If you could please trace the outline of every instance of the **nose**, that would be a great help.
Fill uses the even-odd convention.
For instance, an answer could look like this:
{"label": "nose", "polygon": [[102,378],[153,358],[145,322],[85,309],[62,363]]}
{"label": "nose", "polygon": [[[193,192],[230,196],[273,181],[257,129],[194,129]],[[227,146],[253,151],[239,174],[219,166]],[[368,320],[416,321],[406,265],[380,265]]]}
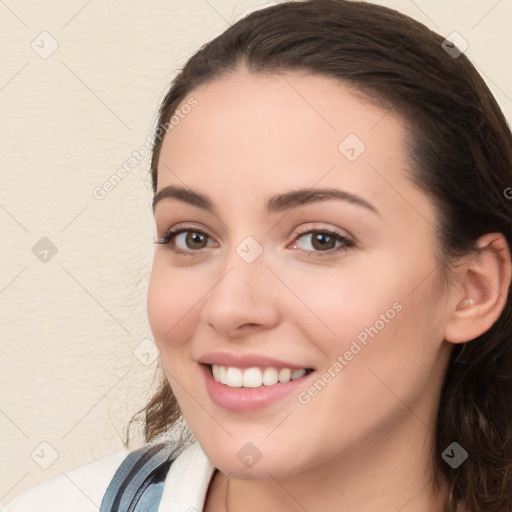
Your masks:
{"label": "nose", "polygon": [[229,261],[207,295],[201,313],[201,321],[224,338],[235,338],[246,334],[250,331],[266,330],[275,326],[279,322],[280,314],[280,306],[279,295],[283,295],[282,285],[271,270],[267,266],[264,258],[260,257],[251,263],[245,261],[236,254]]}

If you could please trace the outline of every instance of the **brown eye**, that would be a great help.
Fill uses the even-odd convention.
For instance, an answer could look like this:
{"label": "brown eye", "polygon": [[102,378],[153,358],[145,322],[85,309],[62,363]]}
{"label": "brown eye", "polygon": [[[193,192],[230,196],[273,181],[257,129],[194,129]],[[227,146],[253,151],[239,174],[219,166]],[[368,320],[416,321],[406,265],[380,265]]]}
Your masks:
{"label": "brown eye", "polygon": [[[310,253],[315,256],[331,255],[339,250],[346,250],[349,248],[354,246],[355,244],[352,240],[338,232],[326,229],[320,230],[311,230],[300,233],[295,240],[306,239],[309,237],[309,243],[303,244],[307,247],[297,247],[302,251]],[[295,242],[294,247],[298,246],[297,242]]]}
{"label": "brown eye", "polygon": [[321,250],[327,249],[327,250],[335,248],[336,244],[336,240],[333,236],[322,233],[314,233],[312,235],[311,242],[312,246],[316,249]]}
{"label": "brown eye", "polygon": [[174,252],[178,254],[193,254],[206,247],[207,240],[210,238],[207,234],[199,230],[191,229],[177,229],[175,230],[171,230],[162,237],[158,239],[155,243],[165,245],[169,245],[169,248]]}
{"label": "brown eye", "polygon": [[182,233],[186,235],[183,240],[185,245],[189,248],[195,249],[199,249],[203,248],[202,245],[207,240],[207,236],[200,232],[191,231],[187,231]]}

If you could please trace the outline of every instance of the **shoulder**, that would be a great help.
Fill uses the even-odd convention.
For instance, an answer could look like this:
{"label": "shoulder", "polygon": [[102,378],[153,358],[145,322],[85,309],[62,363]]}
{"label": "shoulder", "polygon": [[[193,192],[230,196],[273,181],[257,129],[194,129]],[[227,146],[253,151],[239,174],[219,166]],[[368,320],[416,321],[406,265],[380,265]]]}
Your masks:
{"label": "shoulder", "polygon": [[1,512],[68,512],[72,510],[76,512],[97,512],[104,494],[115,472],[130,452],[125,451],[120,453],[100,459],[87,465],[65,472],[58,476],[50,479],[27,490],[4,507]]}
{"label": "shoulder", "polygon": [[175,512],[179,510],[203,510],[203,503],[207,487],[214,469],[197,441],[187,448],[184,444],[161,441],[147,444],[127,457],[116,473],[104,496],[101,506],[102,511],[120,511],[132,510],[140,512]]}

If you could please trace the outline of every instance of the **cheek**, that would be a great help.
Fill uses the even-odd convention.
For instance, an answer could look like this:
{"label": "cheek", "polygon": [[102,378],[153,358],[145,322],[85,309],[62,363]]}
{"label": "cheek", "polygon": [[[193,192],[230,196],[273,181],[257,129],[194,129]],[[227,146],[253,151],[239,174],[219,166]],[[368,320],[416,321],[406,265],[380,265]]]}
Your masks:
{"label": "cheek", "polygon": [[[293,317],[303,335],[317,346],[331,364],[335,362],[338,356],[350,351],[347,355],[351,366],[365,365],[365,375],[368,376],[368,368],[371,364],[396,366],[398,360],[407,357],[411,365],[425,367],[425,356],[430,358],[435,356],[442,340],[442,324],[443,296],[437,272],[432,272],[436,264],[425,254],[425,261],[398,259],[396,254],[381,255],[369,264],[363,261],[351,266],[349,271],[309,273],[307,277],[287,276],[294,285],[293,292],[307,307],[295,300],[296,308]],[[355,376],[358,380],[364,377],[360,374]]]}
{"label": "cheek", "polygon": [[[345,327],[348,335],[339,338],[342,342],[336,355],[342,355],[344,360],[343,379],[350,382],[350,393],[359,398],[353,403],[347,395],[345,403],[352,403],[354,415],[358,409],[357,403],[372,404],[370,409],[362,408],[365,413],[372,411],[385,417],[387,408],[403,407],[397,397],[409,404],[413,404],[424,391],[438,377],[436,363],[443,340],[443,299],[437,278],[432,275],[417,286],[413,278],[420,280],[419,274],[412,272],[412,266],[410,275],[404,272],[389,275],[387,284],[383,282],[381,290],[369,287],[365,290],[366,299],[355,308],[351,302],[343,315],[346,327],[341,320],[337,326],[340,333]],[[349,389],[342,386],[341,393]]]}
{"label": "cheek", "polygon": [[184,338],[183,328],[188,324],[195,313],[194,307],[197,303],[200,297],[190,284],[190,279],[186,280],[179,271],[170,270],[159,255],[155,255],[148,288],[147,303],[148,320],[156,343],[161,350],[168,350],[181,344],[180,340]]}
{"label": "cheek", "polygon": [[347,286],[330,293],[329,300],[320,294],[316,295],[316,306],[335,335],[323,331],[318,331],[318,320],[315,325],[317,333],[325,332],[321,335],[313,336],[315,330],[304,321],[302,328],[326,356],[317,380],[308,388],[301,389],[297,398],[300,405],[294,417],[297,422],[301,411],[311,433],[321,433],[339,447],[378,431],[382,426],[404,415],[410,414],[408,407],[418,403],[417,415],[422,418],[428,418],[428,403],[419,399],[438,377],[436,363],[442,341],[441,316],[442,306],[437,281],[427,279],[411,293],[410,276],[389,271],[388,280],[394,285],[377,287],[372,276],[359,276],[358,284],[347,279]]}
{"label": "cheek", "polygon": [[161,274],[158,268],[158,264],[155,257],[152,269],[148,288],[147,301],[147,308],[148,320],[154,336],[156,344],[160,344],[161,337],[165,334],[166,330],[172,326],[170,316],[165,313],[172,310],[173,305],[169,295],[165,293],[166,286],[164,285]]}
{"label": "cheek", "polygon": [[286,281],[293,284],[293,292],[296,298],[291,303],[295,309],[289,313],[299,325],[306,338],[321,345],[322,352],[332,355],[348,349],[352,340],[361,333],[363,339],[365,328],[377,323],[380,328],[382,321],[379,315],[384,315],[386,320],[393,320],[397,310],[392,307],[400,298],[399,292],[401,284],[392,267],[387,267],[388,282],[384,283],[380,275],[380,270],[376,264],[363,266],[364,265],[350,265],[350,271],[345,270],[341,265],[339,269],[332,268],[327,271],[320,267],[316,270],[307,273],[301,272],[286,275]]}

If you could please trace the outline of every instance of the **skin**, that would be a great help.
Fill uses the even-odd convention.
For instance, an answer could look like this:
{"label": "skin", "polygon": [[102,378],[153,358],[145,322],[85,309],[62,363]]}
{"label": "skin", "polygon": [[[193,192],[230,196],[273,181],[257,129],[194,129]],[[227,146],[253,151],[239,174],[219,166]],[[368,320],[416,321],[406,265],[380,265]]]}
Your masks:
{"label": "skin", "polygon": [[[256,74],[240,69],[192,92],[198,105],[165,136],[158,166],[158,191],[169,185],[180,185],[208,195],[217,209],[217,215],[174,199],[161,200],[154,211],[158,238],[179,222],[208,234],[202,245],[187,245],[183,234],[173,241],[182,249],[198,252],[192,255],[173,254],[169,245],[157,245],[148,292],[148,317],[165,371],[186,420],[209,459],[219,469],[209,487],[204,511],[225,511],[226,475],[230,475],[229,510],[305,511],[441,511],[446,489],[435,495],[431,489],[433,436],[440,391],[453,344],[469,340],[488,329],[502,310],[510,273],[510,256],[501,236],[491,235],[481,241],[481,247],[492,248],[458,267],[454,285],[445,286],[434,254],[436,213],[433,202],[408,179],[409,168],[404,137],[407,129],[400,118],[364,101],[336,80],[302,73]],[[300,389],[304,392],[349,349],[353,340],[397,303],[402,307],[307,405],[299,402],[296,392],[260,411],[234,412],[219,407],[209,398],[196,360],[209,351],[262,354],[316,369]],[[349,202],[335,200],[313,203],[288,212],[266,214],[264,204],[269,196],[294,189],[334,187],[360,196],[377,209],[378,213]],[[316,257],[322,250],[309,234],[296,236],[301,228],[333,229],[354,240],[355,246]],[[337,148],[348,134],[356,134],[367,148],[355,161],[349,161]],[[264,249],[260,256],[248,265],[235,249],[249,235]],[[250,469],[240,462],[236,453],[249,441],[261,452],[261,459]],[[471,268],[485,276],[487,280],[470,278]],[[463,302],[473,297],[473,306]]]}

